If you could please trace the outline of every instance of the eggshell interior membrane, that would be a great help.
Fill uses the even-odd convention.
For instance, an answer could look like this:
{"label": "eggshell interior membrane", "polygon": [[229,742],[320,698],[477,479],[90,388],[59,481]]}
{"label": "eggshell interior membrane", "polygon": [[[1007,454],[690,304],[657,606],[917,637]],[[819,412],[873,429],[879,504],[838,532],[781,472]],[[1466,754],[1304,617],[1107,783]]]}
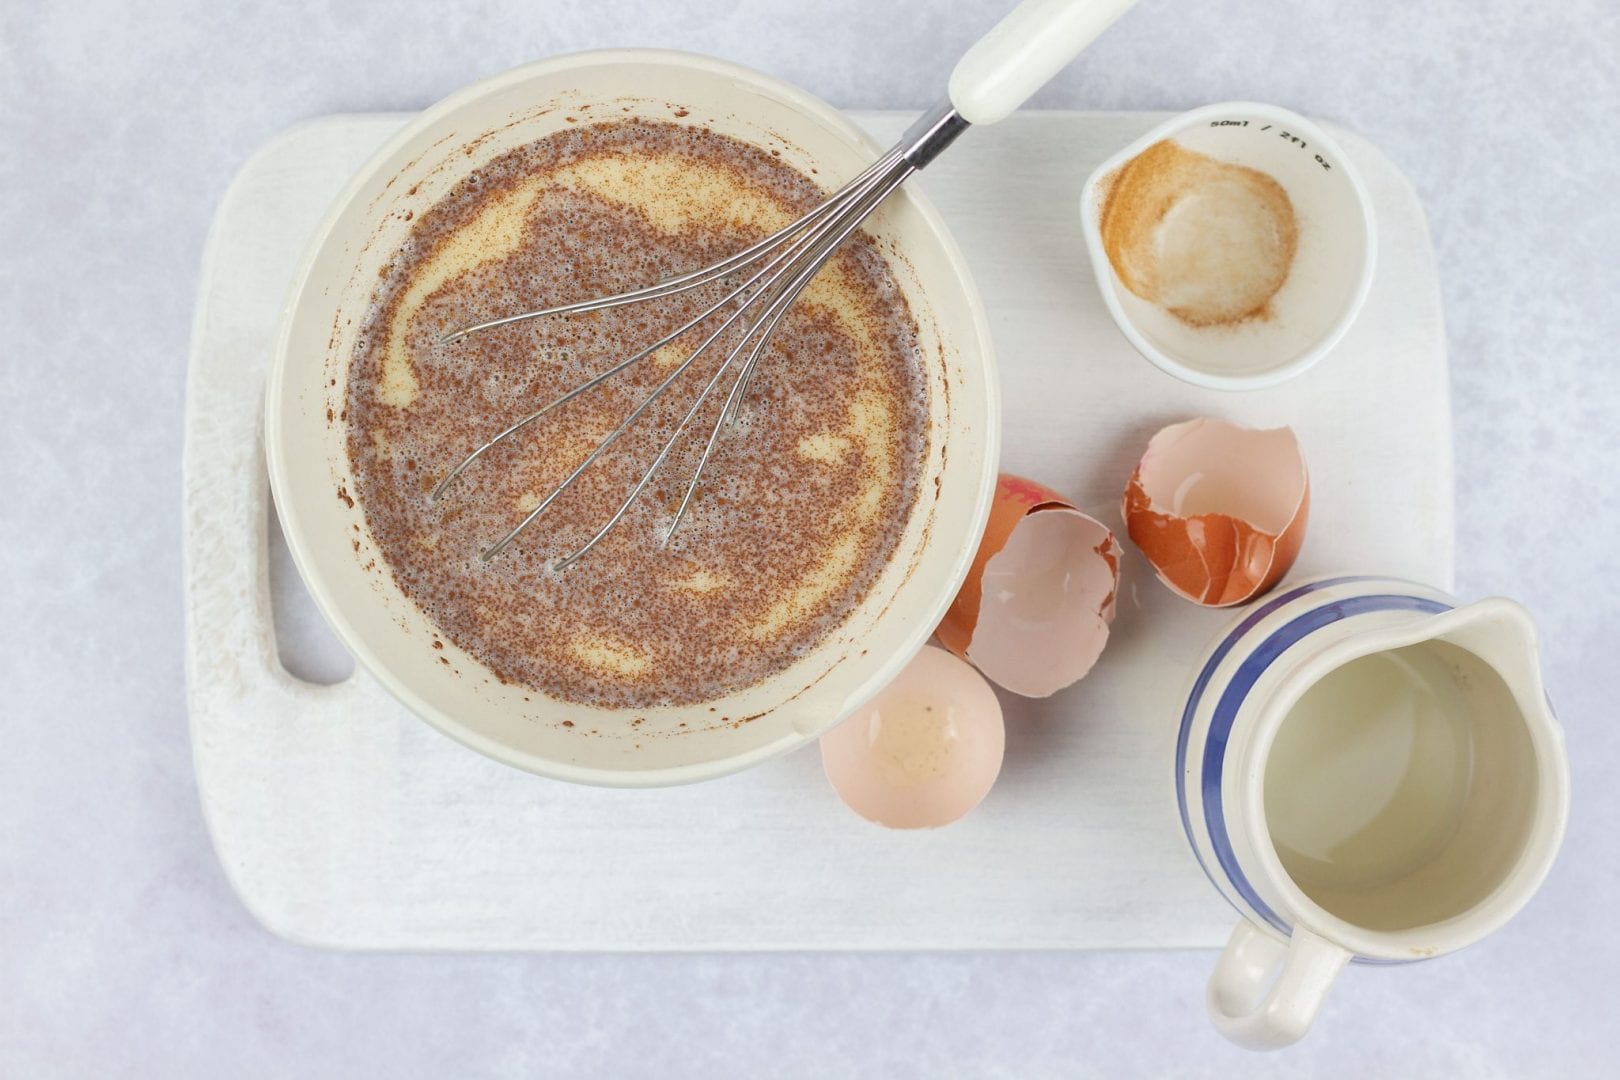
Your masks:
{"label": "eggshell interior membrane", "polygon": [[1075,682],[1090,670],[1106,643],[1117,589],[1120,548],[1112,533],[1045,485],[1011,474],[1001,474],[984,536],[964,584],[935,634],[943,645],[956,655],[970,661],[997,685],[1025,696],[1045,697]]}
{"label": "eggshell interior membrane", "polygon": [[939,648],[926,646],[876,698],[820,739],[824,771],[841,800],[864,818],[892,828],[932,828],[955,822],[979,804],[997,779],[1004,754],[1005,730],[1000,705],[990,685],[971,666]]}
{"label": "eggshell interior membrane", "polygon": [[1034,510],[1045,506],[1072,507],[1056,492],[1034,481],[1013,474],[1001,473],[998,478],[990,514],[973,561],[956,597],[936,631],[941,644],[959,657],[965,655],[979,617],[983,573],[988,561],[1003,548],[1018,523]]}
{"label": "eggshell interior membrane", "polygon": [[1011,692],[1030,697],[1046,697],[1077,681],[1090,671],[1107,643],[1117,589],[1120,548],[1110,529],[1075,509],[1048,505],[1032,512],[1017,525],[1003,547],[985,566],[978,620],[965,657],[994,682]]}
{"label": "eggshell interior membrane", "polygon": [[1206,606],[1225,606],[1249,601],[1275,585],[1291,567],[1302,547],[1309,507],[1309,484],[1305,461],[1294,433],[1287,427],[1265,430],[1248,429],[1210,417],[1167,426],[1153,437],[1126,489],[1122,511],[1130,538],[1153,565],[1161,581],[1185,598]]}

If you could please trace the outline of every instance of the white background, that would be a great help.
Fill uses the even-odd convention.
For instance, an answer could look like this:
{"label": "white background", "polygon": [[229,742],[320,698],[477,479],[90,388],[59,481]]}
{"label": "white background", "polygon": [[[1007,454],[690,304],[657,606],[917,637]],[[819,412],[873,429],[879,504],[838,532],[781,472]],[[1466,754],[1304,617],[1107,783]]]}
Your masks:
{"label": "white background", "polygon": [[[496,2],[73,4],[0,1],[0,846],[0,1076],[962,1075],[1596,1075],[1615,1071],[1620,891],[1620,585],[1620,361],[1620,9],[1613,1],[1148,0],[1035,100],[1042,107],[1179,109],[1233,97],[1270,101],[1347,124],[1378,142],[1413,180],[1431,217],[1448,319],[1457,431],[1458,593],[1515,595],[1539,617],[1549,686],[1567,728],[1575,791],[1567,845],[1541,896],[1499,936],[1462,954],[1409,968],[1350,970],[1306,1044],[1262,1059],[1225,1046],[1201,1015],[1210,953],[704,956],[337,955],[286,944],[259,928],[231,894],[203,831],[187,746],[179,576],[179,453],[185,358],[195,277],[208,220],[229,178],[253,148],[294,121],[334,111],[417,109],[472,79],[546,54],[605,45],[663,45],[711,52],[768,70],[843,106],[923,108],[937,97],[953,58],[1000,14],[1004,0],[922,3]],[[301,662],[316,670],[332,660],[306,634]]]}

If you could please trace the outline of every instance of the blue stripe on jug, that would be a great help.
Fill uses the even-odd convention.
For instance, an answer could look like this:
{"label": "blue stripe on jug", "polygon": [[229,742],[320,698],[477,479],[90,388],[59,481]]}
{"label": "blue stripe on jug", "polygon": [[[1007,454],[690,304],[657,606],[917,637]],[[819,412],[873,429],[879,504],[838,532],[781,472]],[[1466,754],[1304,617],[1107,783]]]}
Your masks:
{"label": "blue stripe on jug", "polygon": [[1343,576],[1303,585],[1271,599],[1244,618],[1212,652],[1190,690],[1181,721],[1175,752],[1176,791],[1181,822],[1188,841],[1201,868],[1219,892],[1219,886],[1199,851],[1193,836],[1185,786],[1186,762],[1193,722],[1199,704],[1216,670],[1240,640],[1271,614],[1298,598],[1321,590],[1346,584],[1375,579],[1369,576]]}
{"label": "blue stripe on jug", "polygon": [[[1449,604],[1399,593],[1352,597],[1322,605],[1290,621],[1265,640],[1243,661],[1217,704],[1206,741],[1201,783],[1205,824],[1216,859],[1229,882],[1252,911],[1285,936],[1292,930],[1260,897],[1239,866],[1226,829],[1220,791],[1225,748],[1242,701],[1267,668],[1291,646],[1318,629],[1354,615],[1379,611],[1408,610],[1436,614],[1452,609]],[[1185,787],[1185,760],[1191,719],[1218,663],[1255,624],[1291,600],[1320,589],[1369,578],[1336,578],[1304,586],[1263,606],[1241,623],[1216,651],[1195,684],[1184,714],[1182,731],[1178,739],[1178,793],[1184,830],[1193,843]],[[1212,884],[1217,882],[1193,842],[1194,853]],[[1380,962],[1371,958],[1357,957],[1363,962]]]}

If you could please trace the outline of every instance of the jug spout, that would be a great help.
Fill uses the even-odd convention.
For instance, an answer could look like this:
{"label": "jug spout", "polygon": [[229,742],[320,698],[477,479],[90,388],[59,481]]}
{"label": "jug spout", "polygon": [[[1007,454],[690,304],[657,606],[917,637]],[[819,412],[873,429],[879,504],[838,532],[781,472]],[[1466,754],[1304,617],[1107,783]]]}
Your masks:
{"label": "jug spout", "polygon": [[1536,630],[1529,613],[1519,604],[1506,598],[1490,597],[1434,617],[1432,640],[1448,642],[1476,656],[1495,670],[1527,711],[1539,711],[1545,708],[1545,695],[1542,684]]}

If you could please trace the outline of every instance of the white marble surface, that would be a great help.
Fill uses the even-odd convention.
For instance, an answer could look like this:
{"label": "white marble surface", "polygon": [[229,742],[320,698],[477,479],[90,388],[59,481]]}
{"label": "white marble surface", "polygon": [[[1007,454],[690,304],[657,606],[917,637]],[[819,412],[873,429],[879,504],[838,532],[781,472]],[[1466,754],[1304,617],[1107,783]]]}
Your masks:
{"label": "white marble surface", "polygon": [[[548,53],[607,44],[655,44],[713,51],[784,75],[843,105],[923,107],[954,56],[1001,8],[1000,0],[924,4],[544,3],[277,5],[11,3],[0,9],[0,545],[0,668],[6,748],[0,767],[0,1076],[957,1075],[1612,1075],[1620,845],[1616,843],[1620,605],[1614,570],[1620,396],[1616,106],[1620,106],[1620,14],[1612,0],[1250,3],[1149,0],[1036,100],[1039,105],[1171,109],[1235,96],[1268,100],[1344,122],[1377,140],[1411,176],[1428,207],[1441,262],[1456,400],[1460,593],[1504,592],[1526,601],[1542,623],[1548,681],[1567,728],[1576,790],[1566,850],[1539,899],[1495,939],[1462,954],[1404,970],[1351,970],[1309,1042],[1262,1060],[1223,1045],[1202,1019],[1201,988],[1211,954],[588,956],[339,955],[287,945],[261,930],[232,897],[202,831],[186,741],[179,599],[178,468],[183,369],[196,268],[213,203],[248,151],[291,122],[330,111],[418,107],[476,76]],[[331,663],[306,635],[307,664]]]}

